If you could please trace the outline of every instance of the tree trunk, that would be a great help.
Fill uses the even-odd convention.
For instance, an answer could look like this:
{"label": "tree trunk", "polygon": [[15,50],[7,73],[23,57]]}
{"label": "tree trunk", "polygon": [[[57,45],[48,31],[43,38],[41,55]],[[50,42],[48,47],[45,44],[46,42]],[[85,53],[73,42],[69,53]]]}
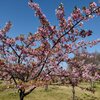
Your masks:
{"label": "tree trunk", "polygon": [[91,86],[91,90],[93,87],[92,80],[90,82]]}
{"label": "tree trunk", "polygon": [[91,83],[91,91],[94,93],[95,92],[94,87],[94,81],[92,79],[90,83]]}
{"label": "tree trunk", "polygon": [[49,90],[48,89],[48,84],[45,84],[45,91]]}
{"label": "tree trunk", "polygon": [[20,100],[24,100],[24,97],[31,93],[36,87],[34,86],[32,87],[27,91],[25,93],[25,89],[21,89],[17,90],[19,91],[19,96]]}
{"label": "tree trunk", "polygon": [[72,87],[73,99],[71,100],[75,100],[75,86],[72,86]]}
{"label": "tree trunk", "polygon": [[20,100],[24,100],[25,95],[23,91],[21,89],[19,93]]}

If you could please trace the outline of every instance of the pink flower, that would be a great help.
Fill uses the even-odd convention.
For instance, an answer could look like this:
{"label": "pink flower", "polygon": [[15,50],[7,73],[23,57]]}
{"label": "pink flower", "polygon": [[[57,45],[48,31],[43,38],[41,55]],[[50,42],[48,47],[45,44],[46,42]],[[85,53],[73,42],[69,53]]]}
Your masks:
{"label": "pink flower", "polygon": [[8,22],[7,22],[3,30],[2,31],[4,34],[9,31],[12,25],[10,21]]}
{"label": "pink flower", "polygon": [[28,2],[28,4],[31,8],[36,10],[40,10],[39,5],[36,3],[32,2]]}
{"label": "pink flower", "polygon": [[72,18],[70,17],[69,16],[67,22],[70,23],[72,23]]}
{"label": "pink flower", "polygon": [[91,8],[93,8],[97,7],[97,4],[95,2],[91,2],[90,5]]}
{"label": "pink flower", "polygon": [[6,41],[6,43],[11,45],[15,43],[15,39],[11,39],[9,37]]}
{"label": "pink flower", "polygon": [[88,15],[92,12],[88,9],[85,9],[84,12]]}
{"label": "pink flower", "polygon": [[74,9],[73,13],[71,15],[73,19],[74,20],[78,20],[82,18],[81,10],[79,8],[75,8],[77,9]]}
{"label": "pink flower", "polygon": [[1,29],[0,31],[0,37],[4,36],[3,35],[3,33]]}
{"label": "pink flower", "polygon": [[64,8],[62,2],[56,11],[56,15],[58,19],[59,19],[63,18],[65,14],[64,13]]}
{"label": "pink flower", "polygon": [[88,36],[92,35],[92,31],[90,30],[86,32],[87,37]]}
{"label": "pink flower", "polygon": [[61,10],[57,10],[56,13],[57,18],[59,19],[63,17],[64,15],[63,11]]}
{"label": "pink flower", "polygon": [[72,18],[75,20],[79,19],[78,18],[78,14],[71,14]]}
{"label": "pink flower", "polygon": [[9,60],[16,61],[17,61],[17,58],[15,56],[11,56],[10,55]]}

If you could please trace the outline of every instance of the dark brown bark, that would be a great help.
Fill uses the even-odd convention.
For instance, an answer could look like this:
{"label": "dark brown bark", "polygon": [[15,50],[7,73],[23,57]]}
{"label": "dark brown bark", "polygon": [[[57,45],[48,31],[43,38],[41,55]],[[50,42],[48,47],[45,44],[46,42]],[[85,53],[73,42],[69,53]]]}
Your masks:
{"label": "dark brown bark", "polygon": [[19,96],[20,100],[24,100],[25,94],[24,92],[26,92],[20,89],[19,90]]}
{"label": "dark brown bark", "polygon": [[32,92],[36,87],[34,86],[32,87],[26,92],[23,94],[26,96]]}
{"label": "dark brown bark", "polygon": [[73,84],[72,88],[73,98],[72,100],[75,100],[75,86]]}
{"label": "dark brown bark", "polygon": [[25,90],[21,89],[17,90],[19,91],[19,96],[20,100],[24,100],[24,97],[31,93],[36,87],[35,86],[33,87],[26,92],[25,91]]}

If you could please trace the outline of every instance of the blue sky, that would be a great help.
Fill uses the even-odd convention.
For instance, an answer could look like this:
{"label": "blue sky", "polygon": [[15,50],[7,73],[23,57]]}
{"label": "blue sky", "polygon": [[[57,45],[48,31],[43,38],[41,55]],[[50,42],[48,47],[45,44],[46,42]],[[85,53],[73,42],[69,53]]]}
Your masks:
{"label": "blue sky", "polygon": [[[10,20],[12,22],[13,26],[9,33],[9,35],[13,37],[13,36],[17,35],[16,36],[20,34],[28,34],[30,32],[34,33],[35,31],[36,33],[37,28],[40,24],[38,20],[39,19],[35,17],[34,14],[33,9],[32,11],[28,5],[28,0],[0,0],[0,28],[2,28],[5,24],[6,22]],[[72,11],[72,8],[73,10],[74,6],[77,6],[81,8],[83,7],[81,6],[88,6],[89,2],[96,1],[94,2],[98,3],[98,0],[33,0],[38,3],[39,3],[40,6],[42,10],[45,14],[52,25],[57,25],[58,22],[55,15],[55,10],[61,2],[64,4],[66,13],[66,19],[69,16]],[[93,35],[87,40],[93,40],[99,38],[100,38],[100,17],[97,17],[93,19],[88,22],[85,23],[84,27],[87,29],[92,29],[93,31]],[[100,50],[100,42],[99,44],[93,47],[94,48],[89,48],[88,51],[92,52],[96,51],[95,50],[99,52]]]}

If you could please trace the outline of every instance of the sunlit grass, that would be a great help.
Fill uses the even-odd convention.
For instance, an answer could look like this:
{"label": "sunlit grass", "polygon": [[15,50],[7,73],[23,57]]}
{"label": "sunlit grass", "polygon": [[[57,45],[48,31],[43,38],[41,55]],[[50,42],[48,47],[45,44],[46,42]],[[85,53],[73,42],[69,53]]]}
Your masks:
{"label": "sunlit grass", "polygon": [[[33,92],[26,97],[25,96],[25,100],[72,100],[72,91],[71,93],[72,88],[69,86],[58,86],[54,85],[56,86],[49,86],[49,87],[48,91],[45,91],[43,87],[36,88]],[[88,91],[82,90],[80,88],[76,87],[76,100],[100,100],[100,84],[96,84],[96,90],[95,94],[92,93]],[[6,89],[4,85],[0,84],[0,100],[19,100],[18,93],[16,89]],[[85,87],[90,85],[86,83],[80,85],[83,86]]]}

